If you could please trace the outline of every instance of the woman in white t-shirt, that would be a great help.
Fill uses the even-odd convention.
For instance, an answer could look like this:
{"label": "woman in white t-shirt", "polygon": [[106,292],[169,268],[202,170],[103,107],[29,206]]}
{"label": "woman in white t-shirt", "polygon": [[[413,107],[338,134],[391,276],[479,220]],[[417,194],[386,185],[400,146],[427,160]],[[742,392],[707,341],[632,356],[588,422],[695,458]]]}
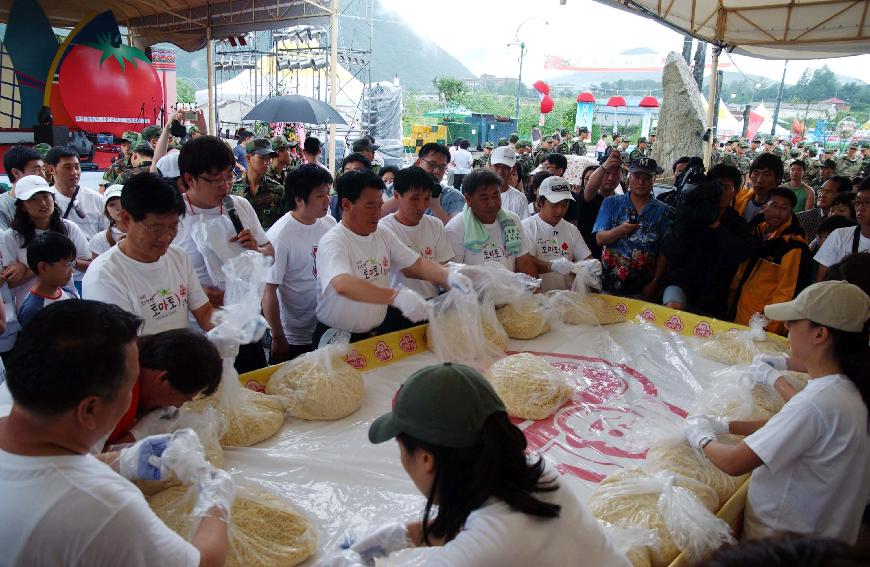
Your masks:
{"label": "woman in white t-shirt", "polygon": [[[16,185],[16,211],[11,227],[3,234],[3,248],[4,270],[0,275],[8,281],[9,285],[14,291],[17,308],[27,295],[35,280],[35,276],[27,265],[27,247],[36,235],[49,231],[56,232],[68,237],[76,247],[75,268],[81,272],[85,271],[90,264],[91,256],[85,235],[79,227],[70,221],[61,218],[61,212],[54,200],[55,189],[49,186],[43,177],[34,175],[20,178]],[[77,290],[81,293],[81,282],[75,282]]]}
{"label": "woman in white t-shirt", "polygon": [[[809,286],[790,302],[765,306],[765,314],[772,320],[785,321],[789,333],[791,357],[759,355],[748,374],[751,385],[771,388],[787,401],[779,413],[765,421],[726,421],[722,418],[698,416],[687,419],[686,437],[690,444],[726,473],[737,476],[752,472],[744,523],[744,535],[751,540],[786,534],[830,538],[854,544],[858,535],[865,506],[870,496],[870,430],[868,426],[868,400],[870,396],[870,297],[855,285],[841,281],[826,281]],[[786,370],[805,370],[809,375],[809,384],[799,393],[781,373]],[[717,434],[748,435],[739,445],[717,441]]]}
{"label": "woman in white t-shirt", "polygon": [[395,565],[462,565],[485,567],[508,565],[593,565],[603,567],[631,565],[625,556],[617,551],[604,534],[598,522],[542,458],[534,459],[525,454],[527,442],[522,432],[510,421],[503,403],[487,381],[475,369],[462,365],[447,363],[425,367],[409,377],[394,397],[393,410],[375,420],[369,430],[369,440],[377,444],[396,437],[403,467],[420,492],[427,498],[422,520],[404,525],[389,525],[350,547],[364,563],[387,553]]}
{"label": "woman in white t-shirt", "polygon": [[122,209],[120,199],[123,185],[113,184],[107,188],[103,195],[104,201],[104,206],[103,213],[109,221],[109,227],[105,230],[98,233],[89,241],[89,248],[94,258],[107,251],[114,246],[124,238],[126,234],[119,226],[120,214]]}

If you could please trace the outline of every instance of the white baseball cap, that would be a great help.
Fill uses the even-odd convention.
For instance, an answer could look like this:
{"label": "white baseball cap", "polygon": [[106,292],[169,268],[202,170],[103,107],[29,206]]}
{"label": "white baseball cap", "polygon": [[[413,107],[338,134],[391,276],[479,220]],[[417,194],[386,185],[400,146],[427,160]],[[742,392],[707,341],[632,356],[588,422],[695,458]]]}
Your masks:
{"label": "white baseball cap", "polygon": [[807,287],[792,301],[765,306],[764,313],[769,319],[777,321],[793,321],[806,319],[820,325],[840,330],[844,332],[857,333],[861,332],[870,317],[870,297],[859,287],[844,281],[826,281],[813,284]]}
{"label": "white baseball cap", "polygon": [[108,202],[110,198],[116,197],[120,198],[122,193],[123,185],[117,184],[113,184],[108,187],[105,191],[103,195],[104,203],[104,207]]}
{"label": "white baseball cap", "polygon": [[157,169],[164,178],[173,178],[180,177],[180,169],[178,164],[179,152],[170,152],[162,157],[156,164]]}
{"label": "white baseball cap", "polygon": [[555,204],[565,200],[575,200],[571,192],[570,185],[568,181],[562,177],[553,175],[544,179],[538,190],[538,197],[544,197],[550,202]]}
{"label": "white baseball cap", "polygon": [[56,194],[56,190],[52,187],[48,185],[47,181],[42,176],[34,175],[30,175],[20,178],[15,185],[15,191],[16,199],[22,201],[26,201],[33,197],[36,193],[43,192],[47,192],[52,194]]}
{"label": "white baseball cap", "polygon": [[502,164],[512,168],[516,163],[516,153],[514,149],[509,146],[502,146],[493,150],[490,156],[490,160],[491,164]]}

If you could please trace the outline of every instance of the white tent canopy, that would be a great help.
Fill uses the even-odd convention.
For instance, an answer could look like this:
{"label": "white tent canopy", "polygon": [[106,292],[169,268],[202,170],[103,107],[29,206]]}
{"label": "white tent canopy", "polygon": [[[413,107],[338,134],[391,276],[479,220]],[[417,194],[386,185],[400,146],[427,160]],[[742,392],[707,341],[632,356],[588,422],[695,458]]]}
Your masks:
{"label": "white tent canopy", "polygon": [[[740,135],[742,132],[742,121],[737,120],[728,109],[724,102],[720,99],[717,124],[717,134],[720,136],[729,136]],[[707,101],[703,100],[705,110],[707,109],[708,105]]]}
{"label": "white tent canopy", "polygon": [[659,0],[596,0],[602,3],[658,21],[681,32],[740,53],[767,59],[812,59],[858,55],[870,52],[870,14],[868,10],[869,0],[675,0],[665,2]]}

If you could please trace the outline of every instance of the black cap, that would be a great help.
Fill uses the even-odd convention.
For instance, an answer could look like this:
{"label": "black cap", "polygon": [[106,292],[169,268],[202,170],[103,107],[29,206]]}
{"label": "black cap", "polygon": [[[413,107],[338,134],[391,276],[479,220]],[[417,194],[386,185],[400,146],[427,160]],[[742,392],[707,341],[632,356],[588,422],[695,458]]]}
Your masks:
{"label": "black cap", "polygon": [[370,139],[366,138],[360,138],[362,139],[355,140],[352,145],[352,151],[355,152],[371,151],[372,152],[376,151],[380,147],[378,144],[374,144]]}

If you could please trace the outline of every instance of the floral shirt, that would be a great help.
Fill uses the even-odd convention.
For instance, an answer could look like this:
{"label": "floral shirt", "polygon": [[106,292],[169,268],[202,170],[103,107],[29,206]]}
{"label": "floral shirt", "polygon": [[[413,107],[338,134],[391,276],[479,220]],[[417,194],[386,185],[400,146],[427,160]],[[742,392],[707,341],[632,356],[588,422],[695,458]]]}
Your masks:
{"label": "floral shirt", "polygon": [[[652,197],[638,216],[640,227],[630,235],[604,247],[601,258],[603,271],[602,276],[602,287],[606,291],[622,295],[638,295],[654,276],[656,259],[663,239],[670,227],[671,207]],[[628,194],[610,196],[604,200],[593,228],[593,235],[598,232],[615,228],[628,220],[630,213],[637,213]]]}

